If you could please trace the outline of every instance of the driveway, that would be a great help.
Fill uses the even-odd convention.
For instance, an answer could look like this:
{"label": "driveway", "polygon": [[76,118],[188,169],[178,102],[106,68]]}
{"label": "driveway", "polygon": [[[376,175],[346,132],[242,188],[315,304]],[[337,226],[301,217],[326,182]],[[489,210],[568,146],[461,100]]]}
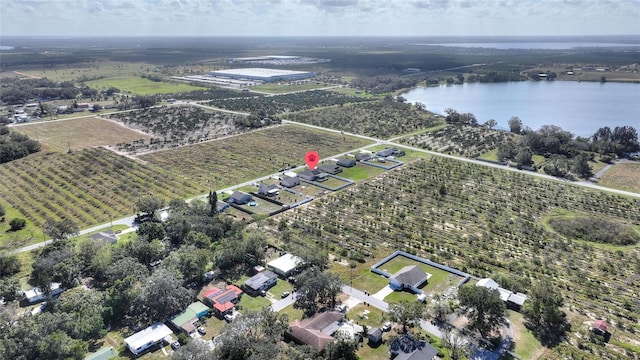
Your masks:
{"label": "driveway", "polygon": [[385,312],[388,312],[388,304],[385,302],[379,299],[369,295],[367,295],[363,292],[355,288],[353,288],[345,284],[342,286],[341,291],[345,294],[347,294],[355,298],[371,305]]}

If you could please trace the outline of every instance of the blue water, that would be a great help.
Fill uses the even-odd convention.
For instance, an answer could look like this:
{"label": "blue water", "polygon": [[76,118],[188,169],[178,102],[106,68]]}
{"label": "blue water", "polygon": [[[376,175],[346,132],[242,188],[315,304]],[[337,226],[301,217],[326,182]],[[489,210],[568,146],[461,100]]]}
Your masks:
{"label": "blue water", "polygon": [[577,136],[590,136],[599,128],[605,126],[611,127],[628,125],[633,126],[640,132],[640,84],[561,81],[525,81],[521,82],[495,83],[484,84],[478,83],[417,88],[402,95],[410,102],[420,102],[426,105],[427,110],[443,115],[446,108],[452,108],[461,113],[473,113],[480,124],[492,118],[498,122],[498,128],[508,129],[508,120],[513,116],[519,117],[524,125],[536,130],[543,125],[557,125]]}

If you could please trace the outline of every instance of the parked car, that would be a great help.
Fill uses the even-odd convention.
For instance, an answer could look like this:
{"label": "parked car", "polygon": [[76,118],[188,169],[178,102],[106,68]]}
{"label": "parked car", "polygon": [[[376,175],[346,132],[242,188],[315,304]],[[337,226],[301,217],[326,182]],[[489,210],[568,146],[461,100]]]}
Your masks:
{"label": "parked car", "polygon": [[173,340],[175,341],[172,341],[170,345],[173,350],[177,350],[180,346],[180,344],[177,340]]}
{"label": "parked car", "polygon": [[206,333],[206,328],[203,326],[201,326],[197,328],[198,333],[202,335],[205,335]]}
{"label": "parked car", "polygon": [[392,326],[391,322],[386,322],[381,329],[382,329],[382,331],[386,332],[390,331]]}
{"label": "parked car", "polygon": [[290,294],[290,292],[286,291],[281,294],[281,298],[285,298],[289,296]]}

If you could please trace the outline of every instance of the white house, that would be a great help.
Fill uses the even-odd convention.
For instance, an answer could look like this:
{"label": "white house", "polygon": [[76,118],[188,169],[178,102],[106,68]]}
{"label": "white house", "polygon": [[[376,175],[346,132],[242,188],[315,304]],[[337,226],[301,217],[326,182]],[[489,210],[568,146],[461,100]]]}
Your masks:
{"label": "white house", "polygon": [[486,287],[487,288],[497,290],[502,301],[504,301],[508,306],[512,308],[519,309],[524,303],[527,299],[527,295],[520,293],[515,293],[507,289],[500,287],[499,284],[490,278],[484,278],[479,280],[476,284],[476,286]]}
{"label": "white house", "polygon": [[143,330],[128,337],[124,341],[126,346],[136,357],[146,350],[162,342],[164,338],[172,334],[171,329],[162,323],[159,322]]}
{"label": "white house", "polygon": [[299,257],[288,253],[268,263],[267,264],[267,268],[283,277],[287,277],[291,275],[298,265],[302,263],[302,259]]}
{"label": "white house", "polygon": [[[47,298],[39,287],[36,287],[30,290],[24,291],[24,296],[30,304],[31,304],[43,301]],[[60,283],[54,283],[56,282],[50,284],[50,292],[51,296],[56,296],[60,294],[64,291],[62,288]]]}

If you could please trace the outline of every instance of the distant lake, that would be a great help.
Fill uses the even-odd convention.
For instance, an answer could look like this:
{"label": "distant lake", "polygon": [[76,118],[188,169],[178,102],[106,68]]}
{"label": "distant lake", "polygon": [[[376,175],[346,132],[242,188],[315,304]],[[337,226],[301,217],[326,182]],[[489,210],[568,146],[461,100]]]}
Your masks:
{"label": "distant lake", "polygon": [[640,47],[640,44],[636,43],[608,43],[604,42],[598,43],[570,42],[495,42],[491,43],[479,42],[481,43],[476,42],[472,43],[443,43],[439,44],[435,43],[431,44],[422,44],[425,45],[455,47],[478,48],[507,49],[543,49],[560,50],[577,48],[592,47]]}
{"label": "distant lake", "polygon": [[498,123],[498,128],[508,129],[508,120],[513,116],[519,117],[524,125],[536,130],[543,125],[557,125],[577,136],[590,136],[599,128],[605,126],[611,127],[629,125],[635,127],[640,133],[640,84],[561,81],[525,81],[501,83],[474,83],[458,85],[443,85],[436,87],[423,87],[414,89],[402,95],[411,103],[420,102],[426,105],[427,110],[443,115],[446,108],[452,108],[461,113],[473,113],[480,124],[494,118]]}

